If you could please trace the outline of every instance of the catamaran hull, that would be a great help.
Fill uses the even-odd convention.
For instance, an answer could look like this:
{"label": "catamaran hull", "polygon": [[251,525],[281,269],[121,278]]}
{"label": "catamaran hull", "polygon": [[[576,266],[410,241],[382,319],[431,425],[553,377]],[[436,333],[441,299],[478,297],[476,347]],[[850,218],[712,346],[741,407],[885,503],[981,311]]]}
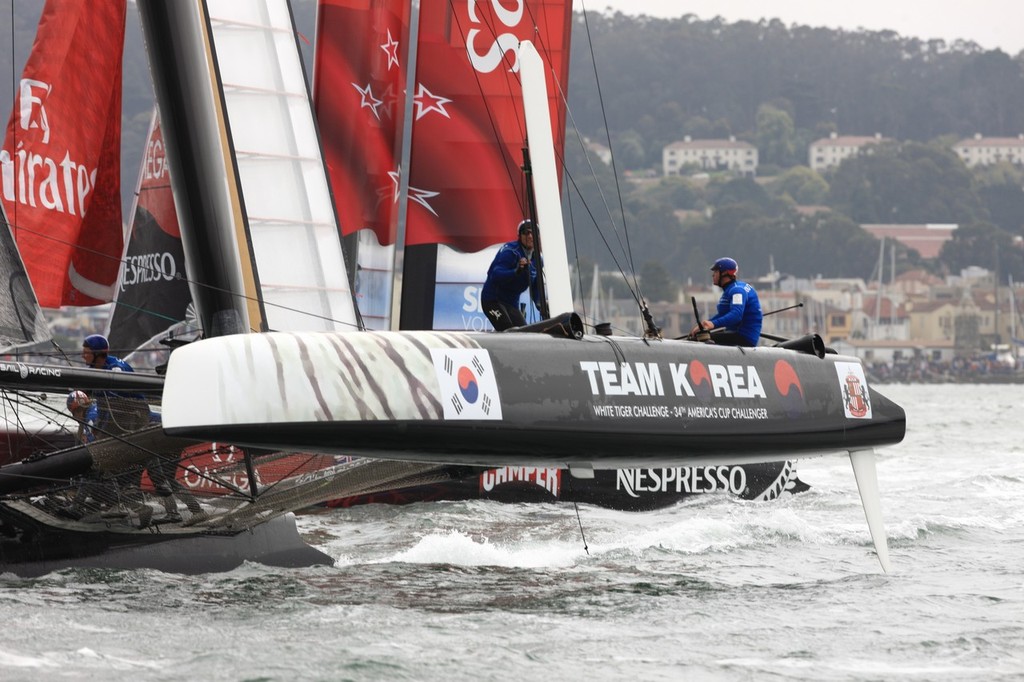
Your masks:
{"label": "catamaran hull", "polygon": [[593,478],[577,478],[566,469],[555,467],[508,466],[485,469],[470,469],[473,473],[447,481],[406,488],[393,488],[375,493],[350,496],[329,501],[328,507],[350,507],[365,504],[408,504],[420,502],[466,500],[485,500],[507,503],[543,503],[564,502],[585,503],[623,511],[642,512],[668,507],[708,494],[729,494],[745,500],[770,501],[787,493],[796,494],[810,488],[799,479],[791,463],[784,461],[742,466],[673,467],[665,468],[638,468],[593,471]]}
{"label": "catamaran hull", "polygon": [[[769,347],[745,349],[684,342],[612,337],[554,338],[541,334],[475,334],[432,332],[248,334],[202,341],[173,353],[164,394],[164,428],[168,433],[263,447],[349,454],[383,458],[478,465],[627,467],[735,464],[788,459],[797,455],[859,450],[900,442],[906,433],[904,410],[869,387],[859,359],[836,355],[816,355]],[[197,396],[194,385],[209,387]]]}
{"label": "catamaran hull", "polygon": [[156,531],[129,533],[73,531],[35,522],[5,504],[0,504],[0,523],[16,523],[21,534],[20,538],[0,540],[0,570],[28,578],[59,570],[73,568],[131,569],[154,569],[170,573],[193,574],[229,571],[248,561],[273,566],[292,568],[334,564],[332,558],[304,543],[297,531],[294,516],[290,514],[275,518],[238,533],[226,534],[197,532],[190,534],[162,534]]}

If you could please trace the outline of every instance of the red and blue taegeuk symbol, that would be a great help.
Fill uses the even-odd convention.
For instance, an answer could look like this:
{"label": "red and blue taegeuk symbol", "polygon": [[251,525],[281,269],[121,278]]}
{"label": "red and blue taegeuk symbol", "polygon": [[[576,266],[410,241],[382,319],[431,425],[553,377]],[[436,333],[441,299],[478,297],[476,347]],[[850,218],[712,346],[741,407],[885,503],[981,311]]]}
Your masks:
{"label": "red and blue taegeuk symbol", "polygon": [[457,378],[459,389],[464,399],[471,404],[476,402],[480,394],[480,389],[477,378],[473,371],[468,366],[463,366],[458,369]]}

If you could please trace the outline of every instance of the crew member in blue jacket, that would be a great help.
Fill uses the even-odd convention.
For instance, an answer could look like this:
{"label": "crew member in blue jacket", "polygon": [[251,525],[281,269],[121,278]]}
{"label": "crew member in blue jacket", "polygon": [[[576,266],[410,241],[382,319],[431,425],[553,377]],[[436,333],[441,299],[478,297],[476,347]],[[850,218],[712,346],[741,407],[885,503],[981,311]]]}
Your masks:
{"label": "crew member in blue jacket", "polygon": [[[149,424],[149,407],[144,395],[137,393],[129,393],[105,390],[93,392],[93,401],[96,411],[96,417],[92,425],[95,436],[114,435],[142,428]],[[89,368],[125,372],[134,372],[133,368],[125,361],[109,353],[109,343],[105,335],[93,334],[83,340],[81,357]]]}
{"label": "crew member in blue jacket", "polygon": [[[739,266],[734,259],[725,257],[717,259],[711,268],[713,284],[722,288],[723,293],[717,307],[717,314],[710,319],[702,322],[703,329],[720,329],[711,335],[714,342],[721,345],[752,347],[757,345],[760,337],[763,315],[757,292],[750,284],[740,281],[735,277]],[[695,326],[691,332],[691,336],[699,331],[700,327]]]}
{"label": "crew member in blue jacket", "polygon": [[497,331],[525,325],[526,321],[519,305],[521,294],[529,288],[532,300],[537,303],[541,300],[537,287],[537,272],[533,261],[534,239],[534,226],[531,220],[526,219],[519,224],[517,240],[505,244],[500,248],[489,269],[481,294],[481,302],[485,314]]}
{"label": "crew member in blue jacket", "polygon": [[117,371],[134,372],[133,368],[126,362],[115,356],[109,354],[109,342],[105,336],[98,334],[92,334],[83,340],[81,357],[87,366],[91,368]]}

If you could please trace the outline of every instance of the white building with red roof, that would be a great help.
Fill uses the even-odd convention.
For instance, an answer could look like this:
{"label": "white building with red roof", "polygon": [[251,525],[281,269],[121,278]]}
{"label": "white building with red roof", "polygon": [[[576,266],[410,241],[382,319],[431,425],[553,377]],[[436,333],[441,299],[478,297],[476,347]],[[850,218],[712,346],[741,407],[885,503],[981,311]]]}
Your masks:
{"label": "white building with red roof", "polygon": [[687,135],[684,140],[671,143],[663,148],[663,174],[667,176],[680,174],[680,169],[687,166],[708,170],[731,170],[744,175],[755,176],[758,163],[758,150],[754,145],[741,141],[732,136],[728,140],[716,139],[693,140]]}
{"label": "white building with red roof", "polygon": [[984,165],[989,165],[1001,162],[1007,162],[1017,165],[1024,165],[1024,133],[1014,137],[984,137],[978,132],[973,138],[963,139],[953,146],[953,150],[964,162],[969,167]]}
{"label": "white building with red roof", "polygon": [[885,142],[890,142],[890,138],[884,138],[879,132],[872,136],[861,136],[839,135],[834,132],[827,138],[821,138],[811,143],[808,148],[809,166],[817,172],[836,167],[845,159],[854,157],[864,152],[870,151],[870,147]]}

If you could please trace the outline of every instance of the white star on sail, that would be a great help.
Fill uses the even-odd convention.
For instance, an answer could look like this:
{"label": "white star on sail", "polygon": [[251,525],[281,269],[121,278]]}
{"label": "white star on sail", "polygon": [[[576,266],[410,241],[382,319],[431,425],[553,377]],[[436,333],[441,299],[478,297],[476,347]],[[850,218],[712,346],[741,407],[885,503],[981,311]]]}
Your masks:
{"label": "white star on sail", "polygon": [[366,85],[365,88],[361,87],[355,83],[351,84],[360,94],[362,99],[361,100],[360,107],[366,107],[370,108],[376,119],[380,121],[380,116],[377,109],[383,102],[373,96],[370,83]]}
{"label": "white star on sail", "polygon": [[[434,217],[439,215],[428,202],[427,200],[435,196],[439,196],[439,192],[417,188],[410,186],[408,189],[409,195],[409,199],[425,207]],[[400,171],[393,171],[388,173],[394,184],[393,203],[397,202],[400,192]]]}
{"label": "white star on sail", "polygon": [[387,42],[379,46],[387,55],[388,62],[387,65],[389,71],[393,65],[397,67],[399,65],[398,54],[398,49],[399,43],[393,39],[389,28],[387,31]]}
{"label": "white star on sail", "polygon": [[434,95],[421,83],[418,87],[417,94],[413,97],[417,110],[415,119],[418,120],[431,111],[436,111],[449,119],[450,117],[444,105],[453,101],[450,99]]}
{"label": "white star on sail", "polygon": [[383,109],[388,118],[394,118],[394,112],[398,102],[398,97],[395,93],[393,84],[389,83],[381,95],[381,99],[383,103]]}

